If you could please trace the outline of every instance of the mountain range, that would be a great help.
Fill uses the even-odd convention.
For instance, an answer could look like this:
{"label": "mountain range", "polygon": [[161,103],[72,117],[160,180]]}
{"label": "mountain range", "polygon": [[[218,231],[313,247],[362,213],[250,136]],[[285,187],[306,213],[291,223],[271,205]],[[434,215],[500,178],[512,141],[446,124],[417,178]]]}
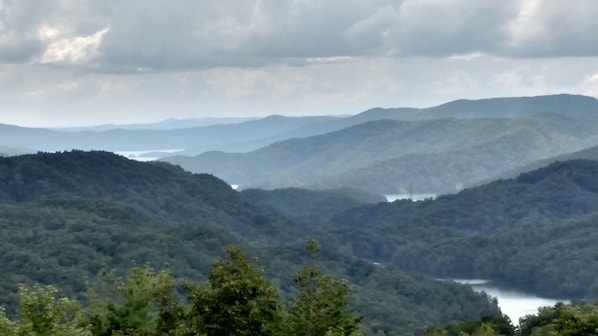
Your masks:
{"label": "mountain range", "polygon": [[497,98],[477,100],[460,100],[429,108],[397,108],[389,109],[375,108],[353,116],[339,116],[287,117],[275,115],[259,119],[243,118],[217,118],[170,120],[151,124],[112,125],[59,129],[26,128],[8,125],[0,125],[0,146],[27,148],[34,151],[49,151],[79,149],[89,149],[119,151],[171,149],[183,149],[192,155],[211,150],[220,150],[232,152],[243,152],[257,149],[277,141],[295,138],[302,138],[327,133],[374,120],[388,119],[408,121],[453,118],[461,119],[472,118],[524,118],[542,114],[554,114],[576,119],[592,120],[598,118],[598,100],[592,97],[561,94],[546,96],[510,98]]}
{"label": "mountain range", "polygon": [[598,160],[572,160],[554,163],[546,167],[522,174],[512,179],[500,180],[432,200],[419,202],[401,201],[360,206],[335,215],[327,225],[335,233],[340,245],[345,245],[358,256],[392,264],[404,269],[442,277],[457,277],[491,279],[506,282],[545,296],[594,300],[598,298],[598,250],[596,246],[598,218]]}
{"label": "mountain range", "polygon": [[[307,260],[355,285],[352,306],[364,317],[365,335],[423,334],[425,327],[500,315],[496,301],[465,286],[433,278],[480,278],[521,288],[538,295],[585,301],[598,299],[596,229],[598,222],[598,99],[574,95],[548,96],[455,101],[429,108],[372,109],[353,116],[270,117],[249,120],[235,119],[205,121],[211,125],[172,120],[150,125],[111,125],[74,129],[42,129],[0,125],[0,273],[0,303],[14,316],[18,283],[56,284],[62,291],[85,301],[85,281],[108,268],[121,273],[133,266],[148,263],[159,269],[168,268],[177,279],[205,280],[210,265],[231,245],[239,246],[256,259],[286,298],[292,294],[293,273]],[[105,151],[92,150],[157,152],[176,149],[178,155],[163,158],[164,162],[139,162]],[[441,195],[421,202],[402,200],[388,203],[382,195],[400,193],[428,193]],[[315,237],[323,245],[317,261],[305,254],[304,241]],[[229,184],[241,185],[238,192]]]}
{"label": "mountain range", "polygon": [[194,172],[208,172],[242,188],[267,188],[300,187],[316,189],[351,187],[378,194],[417,193],[450,193],[537,160],[598,144],[598,124],[551,114],[543,114],[528,118],[508,119],[503,118],[465,119],[440,119],[411,121],[383,120],[371,121],[337,131],[307,138],[282,141],[248,153],[208,152],[194,157],[178,156],[163,159]]}
{"label": "mountain range", "polygon": [[[235,245],[243,248],[251,255],[259,258],[260,264],[279,287],[283,295],[290,295],[292,275],[308,257],[302,247],[306,239],[314,237],[322,238],[322,248],[318,262],[322,269],[349,280],[355,285],[354,308],[366,317],[364,321],[370,330],[384,330],[389,334],[422,332],[426,325],[446,323],[500,314],[495,302],[466,286],[438,281],[418,275],[403,272],[393,267],[379,267],[368,260],[340,252],[318,227],[297,222],[275,211],[266,211],[254,205],[224,182],[212,176],[192,174],[165,163],[137,162],[111,153],[73,151],[61,153],[41,153],[0,159],[0,271],[3,275],[0,280],[1,305],[11,314],[15,313],[17,284],[53,284],[70,295],[85,299],[85,279],[93,277],[106,268],[124,272],[133,265],[150,264],[159,269],[168,268],[176,278],[200,281],[207,278],[210,265],[223,254],[226,246]],[[322,193],[311,191],[311,195],[328,204],[328,214],[347,209],[335,199],[348,192]],[[373,196],[352,197],[355,205],[371,202]]]}

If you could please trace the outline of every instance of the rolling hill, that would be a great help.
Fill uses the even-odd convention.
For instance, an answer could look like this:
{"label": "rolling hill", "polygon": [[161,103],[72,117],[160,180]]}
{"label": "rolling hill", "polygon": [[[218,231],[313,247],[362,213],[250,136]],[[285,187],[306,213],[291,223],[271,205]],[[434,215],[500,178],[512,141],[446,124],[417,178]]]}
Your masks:
{"label": "rolling hill", "polygon": [[591,120],[596,120],[598,116],[598,99],[588,96],[564,94],[549,95],[528,97],[505,97],[474,100],[461,99],[432,107],[419,109],[386,109],[378,108],[362,113],[370,116],[374,115],[380,115],[387,119],[418,120],[449,118],[467,119],[490,118],[526,118],[541,114],[555,114],[569,118]]}
{"label": "rolling hill", "polygon": [[[16,288],[19,283],[37,283],[57,285],[69,294],[84,299],[85,277],[90,278],[106,267],[122,272],[134,265],[149,263],[159,269],[166,267],[178,278],[188,278],[198,281],[205,279],[211,263],[231,244],[243,247],[250,255],[258,257],[268,276],[281,288],[283,295],[289,295],[292,275],[306,259],[303,243],[307,237],[325,237],[314,228],[292,221],[275,212],[263,211],[247,202],[244,197],[214,176],[192,174],[165,163],[143,163],[105,152],[72,151],[61,153],[42,153],[0,159],[0,271],[3,275],[0,281],[1,305],[6,306],[11,314],[15,313]],[[366,260],[337,252],[338,246],[322,241],[324,247],[318,262],[324,270],[350,280],[356,287],[353,305],[364,316],[367,327],[385,331],[389,335],[408,332],[422,332],[426,325],[441,324],[498,314],[497,304],[483,295],[475,294],[469,287],[435,280],[399,271],[392,267],[381,268]]]}
{"label": "rolling hill", "polygon": [[571,153],[568,153],[533,162],[529,164],[523,166],[511,171],[505,172],[498,177],[502,179],[512,178],[517,176],[522,173],[528,172],[534,170],[547,166],[555,162],[560,161],[565,161],[579,159],[598,160],[598,146],[593,146],[595,147],[586,148],[582,150]]}
{"label": "rolling hill", "polygon": [[[135,151],[183,150],[185,155],[196,155],[207,151],[244,152],[255,150],[276,142],[296,138],[304,138],[336,131],[371,121],[386,119],[409,121],[453,118],[460,119],[499,118],[528,118],[541,114],[554,114],[573,119],[592,120],[598,117],[598,101],[592,97],[562,94],[558,95],[531,97],[497,98],[477,100],[460,100],[429,108],[395,108],[389,109],[375,108],[353,116],[323,116],[287,117],[276,115],[254,120],[235,119],[225,120],[170,120],[160,123],[141,125],[102,125],[95,127],[89,127],[65,129],[53,129],[27,128],[8,125],[0,125],[0,146],[30,148],[35,151],[56,151],[76,149],[85,150]],[[204,123],[226,123],[205,125]]]}
{"label": "rolling hill", "polygon": [[442,193],[453,192],[463,186],[494,177],[504,172],[539,159],[598,144],[598,124],[550,114],[520,119],[445,119],[414,121],[381,120],[368,122],[337,131],[307,138],[282,141],[249,153],[233,153],[209,152],[195,157],[175,156],[163,159],[194,172],[208,172],[242,188],[282,188],[286,187],[327,188],[352,187],[379,194],[391,194],[411,190],[417,193]]}
{"label": "rolling hill", "polygon": [[328,222],[335,214],[361,205],[377,203],[387,201],[384,197],[353,189],[313,190],[294,188],[286,188],[284,189],[269,190],[255,189],[247,189],[240,192],[241,196],[249,203],[264,211],[275,211],[296,222],[309,226],[319,226]]}
{"label": "rolling hill", "polygon": [[264,139],[290,131],[307,124],[334,119],[335,117],[318,116],[314,117],[287,117],[274,115],[257,120],[252,120],[234,124],[223,124],[207,126],[164,130],[122,129],[113,129],[101,131],[63,131],[35,128],[28,128],[9,125],[0,125],[0,146],[25,147],[43,151],[56,151],[76,149],[83,150],[104,150],[115,151],[193,149],[201,152],[214,149],[242,151],[258,148],[268,143]]}
{"label": "rolling hill", "polygon": [[338,214],[326,225],[332,234],[339,239],[339,244],[348,246],[358,256],[389,263],[404,269],[444,277],[486,278],[509,283],[547,296],[592,299],[598,298],[598,249],[594,243],[598,237],[598,161],[572,160],[553,164],[547,167],[521,175],[514,179],[502,180],[423,202],[398,201],[354,208]]}

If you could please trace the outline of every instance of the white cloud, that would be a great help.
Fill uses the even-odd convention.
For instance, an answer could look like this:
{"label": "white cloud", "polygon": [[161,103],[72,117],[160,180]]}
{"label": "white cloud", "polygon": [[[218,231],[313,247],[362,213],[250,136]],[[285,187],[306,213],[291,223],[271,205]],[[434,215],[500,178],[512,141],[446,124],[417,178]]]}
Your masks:
{"label": "white cloud", "polygon": [[594,97],[598,97],[598,71],[596,71],[596,72],[586,75],[582,84],[581,91],[584,94],[594,96]]}
{"label": "white cloud", "polygon": [[61,38],[61,32],[57,29],[45,26],[39,29],[40,38],[48,41],[46,48],[40,58],[40,63],[65,63],[80,64],[92,61],[97,55],[97,50],[101,42],[103,37],[109,30],[109,28],[102,29],[89,36],[80,36],[69,38]]}

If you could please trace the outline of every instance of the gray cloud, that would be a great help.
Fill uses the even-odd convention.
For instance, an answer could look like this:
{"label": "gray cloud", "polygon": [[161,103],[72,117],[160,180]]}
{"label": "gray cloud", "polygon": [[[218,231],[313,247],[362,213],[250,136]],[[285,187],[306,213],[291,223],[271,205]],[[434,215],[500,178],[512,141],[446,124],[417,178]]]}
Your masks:
{"label": "gray cloud", "polygon": [[578,0],[574,2],[551,0],[528,0],[521,6],[517,17],[512,21],[511,32],[512,55],[529,57],[598,56],[598,35],[594,33],[598,28],[598,2],[591,0]]}
{"label": "gray cloud", "polygon": [[0,12],[0,60],[7,62],[53,62],[74,63],[116,72],[139,72],[163,69],[203,68],[226,66],[261,66],[269,64],[308,65],[307,58],[370,57],[401,57],[410,56],[445,57],[453,55],[478,53],[508,57],[542,57],[589,56],[598,54],[598,35],[591,33],[598,27],[598,1],[580,0],[573,5],[558,0],[492,1],[464,0],[384,0],[375,1],[353,0],[257,0],[243,1],[227,0],[213,1],[179,0],[174,2],[163,0],[131,1],[109,0],[104,1],[2,0]]}
{"label": "gray cloud", "polygon": [[355,113],[373,106],[428,106],[453,99],[542,94],[564,92],[598,95],[598,21],[598,2],[594,0],[577,0],[573,3],[559,0],[515,0],[493,1],[465,0],[178,0],[101,0],[0,0],[0,121],[34,125],[45,124],[83,124],[120,121],[158,120],[169,117],[287,114]]}
{"label": "gray cloud", "polygon": [[350,56],[371,53],[360,49],[358,45],[344,38],[344,33],[365,16],[375,14],[378,8],[388,3],[400,4],[400,1],[381,1],[376,3],[353,0],[316,1],[312,0],[296,1],[262,0],[241,2],[230,0],[221,0],[217,5],[213,2],[179,1],[177,5],[165,7],[163,1],[152,1],[140,3],[114,2],[109,14],[110,28],[100,49],[103,59],[110,64],[146,67],[170,66],[176,68],[184,67],[235,66],[257,66],[266,64],[285,63],[298,64],[296,60],[304,58]]}
{"label": "gray cloud", "polygon": [[397,27],[398,35],[397,44],[401,46],[401,54],[441,57],[457,54],[482,53],[492,54],[501,52],[509,42],[510,36],[508,30],[509,21],[517,12],[517,5],[522,1],[456,1],[409,1],[402,7],[401,24]]}

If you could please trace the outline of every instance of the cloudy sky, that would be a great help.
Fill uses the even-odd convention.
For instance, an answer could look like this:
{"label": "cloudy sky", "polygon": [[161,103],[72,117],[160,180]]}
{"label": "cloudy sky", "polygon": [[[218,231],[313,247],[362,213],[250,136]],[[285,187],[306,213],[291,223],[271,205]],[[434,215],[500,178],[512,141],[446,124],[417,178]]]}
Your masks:
{"label": "cloudy sky", "polygon": [[216,0],[0,0],[0,123],[34,126],[65,126],[111,123],[149,122],[170,118],[214,116],[240,116],[326,114],[353,114],[372,107],[429,106],[460,98],[539,95],[563,92],[598,96],[598,0]]}

